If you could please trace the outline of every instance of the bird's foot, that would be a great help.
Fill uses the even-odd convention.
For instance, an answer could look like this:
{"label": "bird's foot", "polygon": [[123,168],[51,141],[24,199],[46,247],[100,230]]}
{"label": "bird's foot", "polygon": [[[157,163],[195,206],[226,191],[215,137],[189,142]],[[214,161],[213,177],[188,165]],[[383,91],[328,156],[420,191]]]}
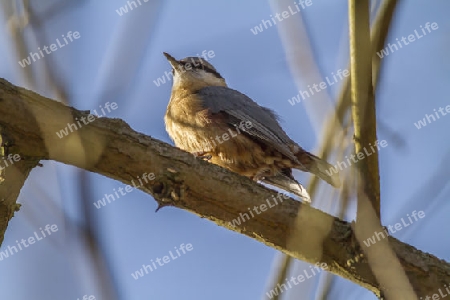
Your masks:
{"label": "bird's foot", "polygon": [[355,235],[355,220],[350,225],[350,227],[345,227],[341,229],[345,229],[344,230],[341,237],[336,240],[343,242],[346,240],[347,249],[349,257],[346,262],[348,267],[355,269],[357,264],[361,263],[365,258],[364,254],[358,241]]}
{"label": "bird's foot", "polygon": [[270,173],[270,169],[266,168],[260,168],[254,175],[250,177],[252,180],[256,182],[263,181],[266,177],[271,175]]}
{"label": "bird's foot", "polygon": [[208,152],[193,152],[194,157],[202,159],[207,161],[211,159],[212,157],[212,155],[206,154]]}

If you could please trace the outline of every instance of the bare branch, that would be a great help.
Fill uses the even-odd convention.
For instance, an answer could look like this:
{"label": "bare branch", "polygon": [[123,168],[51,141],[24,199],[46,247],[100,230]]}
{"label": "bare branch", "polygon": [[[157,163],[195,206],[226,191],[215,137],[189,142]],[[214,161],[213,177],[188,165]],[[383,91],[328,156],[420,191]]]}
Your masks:
{"label": "bare branch", "polygon": [[[372,83],[372,50],[370,36],[370,27],[369,4],[369,0],[349,0],[350,49],[351,73],[351,90],[352,116],[354,129],[355,151],[357,153],[361,152],[367,147],[377,140],[376,131],[376,114]],[[357,165],[360,171],[361,181],[364,186],[364,192],[369,198],[379,219],[380,217],[380,193],[379,180],[378,151],[372,155],[367,157],[363,160],[358,161]]]}
{"label": "bare branch", "polygon": [[[226,228],[241,233],[293,257],[314,264],[318,262],[327,263],[329,271],[354,282],[380,295],[380,288],[367,261],[363,259],[350,266],[346,263],[353,257],[356,250],[347,234],[351,229],[350,224],[289,198],[285,198],[272,207],[235,227],[229,223],[248,209],[271,201],[280,195],[248,179],[196,158],[189,154],[162,142],[134,131],[124,122],[118,119],[100,118],[78,129],[76,134],[71,134],[60,139],[55,133],[67,126],[67,115],[85,119],[88,114],[13,85],[4,80],[0,80],[0,124],[13,142],[11,151],[23,157],[31,157],[35,159],[49,159],[68,164],[115,179],[127,184],[146,173],[155,173],[155,179],[147,182],[140,189],[150,194],[162,205],[170,205],[186,210]],[[450,264],[389,237],[389,243],[418,294],[424,296],[436,291],[450,281]],[[312,236],[323,236],[323,231],[328,232],[319,253],[311,251],[308,242]],[[291,237],[295,233],[299,238],[292,241]]]}

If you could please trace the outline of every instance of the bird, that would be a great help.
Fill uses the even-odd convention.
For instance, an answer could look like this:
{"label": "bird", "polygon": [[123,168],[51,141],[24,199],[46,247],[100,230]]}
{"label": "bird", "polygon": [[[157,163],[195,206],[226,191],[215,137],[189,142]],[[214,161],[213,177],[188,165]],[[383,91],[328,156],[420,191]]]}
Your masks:
{"label": "bird", "polygon": [[166,131],[177,147],[205,160],[258,182],[263,182],[299,196],[304,202],[312,202],[307,190],[293,177],[292,169],[296,169],[306,172],[310,172],[334,187],[340,187],[339,174],[332,171],[333,166],[324,160],[305,150],[290,138],[282,128],[280,124],[278,115],[271,109],[261,106],[244,94],[229,87],[224,79],[212,64],[202,57],[188,57],[178,60],[166,52],[162,52],[172,67],[173,82],[170,98],[164,118]]}

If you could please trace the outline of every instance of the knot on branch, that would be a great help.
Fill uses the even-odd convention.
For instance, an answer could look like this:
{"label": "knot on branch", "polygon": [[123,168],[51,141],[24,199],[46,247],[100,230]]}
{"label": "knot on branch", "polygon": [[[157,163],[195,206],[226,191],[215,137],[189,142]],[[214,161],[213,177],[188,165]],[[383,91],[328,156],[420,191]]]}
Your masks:
{"label": "knot on branch", "polygon": [[154,180],[158,181],[152,186],[152,193],[155,199],[158,203],[158,206],[155,212],[158,212],[162,208],[168,206],[178,206],[175,204],[179,204],[182,198],[185,189],[184,182],[180,177],[178,171],[172,168],[167,168],[167,172],[161,174]]}

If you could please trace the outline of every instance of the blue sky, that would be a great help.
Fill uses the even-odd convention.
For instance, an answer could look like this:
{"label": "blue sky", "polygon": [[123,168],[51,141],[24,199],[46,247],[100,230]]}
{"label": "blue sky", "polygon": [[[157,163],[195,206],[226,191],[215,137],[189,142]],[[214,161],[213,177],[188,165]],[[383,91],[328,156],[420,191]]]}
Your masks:
{"label": "blue sky", "polygon": [[[326,119],[313,123],[307,109],[308,101],[320,100],[313,96],[293,106],[287,101],[300,92],[289,69],[287,58],[302,52],[298,49],[284,49],[276,25],[254,36],[251,29],[274,14],[268,2],[255,0],[241,1],[149,1],[121,16],[116,12],[126,1],[82,1],[55,14],[46,14],[57,2],[33,7],[45,20],[39,32],[44,33],[47,41],[35,37],[27,26],[24,31],[28,52],[48,44],[70,31],[78,31],[81,37],[30,65],[37,82],[36,86],[28,86],[24,78],[13,39],[4,25],[0,41],[0,50],[5,56],[0,62],[0,76],[17,85],[27,87],[51,98],[57,97],[45,75],[45,64],[51,64],[56,76],[68,91],[70,105],[82,110],[92,110],[107,102],[117,102],[118,108],[106,116],[124,119],[133,129],[172,144],[164,128],[163,116],[170,96],[171,83],[155,86],[154,81],[171,68],[161,52],[165,51],[178,58],[195,55],[205,50],[215,52],[210,61],[226,79],[229,86],[246,94],[260,104],[274,109],[281,117],[286,132],[305,149],[316,152],[322,137],[317,135],[317,126],[324,126]],[[85,212],[79,203],[85,200],[120,299],[262,299],[280,253],[245,236],[230,231],[182,210],[168,207],[155,214],[156,203],[150,196],[137,189],[98,210],[92,203],[124,185],[116,181],[55,162],[44,162],[44,167],[33,170],[19,197],[22,208],[10,222],[1,251],[22,238],[28,238],[46,224],[56,224],[59,231],[0,262],[0,287],[7,294],[4,299],[82,299],[83,295],[92,295],[99,299],[108,299],[98,287],[100,281],[94,270],[94,263],[78,230],[86,226]],[[450,3],[444,0],[411,0],[400,3],[388,41],[412,34],[428,22],[437,22],[438,29],[383,58],[383,67],[376,95],[379,140],[385,139],[389,145],[380,151],[381,193],[383,224],[394,224],[415,210],[424,210],[426,217],[393,235],[400,240],[449,261],[450,245],[447,232],[450,189],[448,179],[450,116],[445,116],[418,130],[413,124],[435,110],[449,105],[448,84],[450,77],[450,24],[447,13]],[[301,11],[318,69],[324,77],[348,67],[347,1],[334,1],[312,0],[312,5]],[[371,293],[344,279],[323,273],[285,292],[293,299],[315,299],[317,288],[328,278],[333,280],[329,299],[376,299]],[[182,244],[192,244],[192,250],[136,281],[131,274],[158,257],[162,257]],[[340,90],[337,84],[322,91],[335,100]],[[318,203],[318,207],[331,213],[338,203],[329,204]],[[304,71],[302,85],[318,83]],[[297,180],[306,183],[311,175],[296,171]],[[300,262],[295,265],[299,274],[309,266]],[[87,183],[81,191],[80,175]],[[353,220],[351,212],[345,218]],[[0,14],[4,24],[8,21]]]}

